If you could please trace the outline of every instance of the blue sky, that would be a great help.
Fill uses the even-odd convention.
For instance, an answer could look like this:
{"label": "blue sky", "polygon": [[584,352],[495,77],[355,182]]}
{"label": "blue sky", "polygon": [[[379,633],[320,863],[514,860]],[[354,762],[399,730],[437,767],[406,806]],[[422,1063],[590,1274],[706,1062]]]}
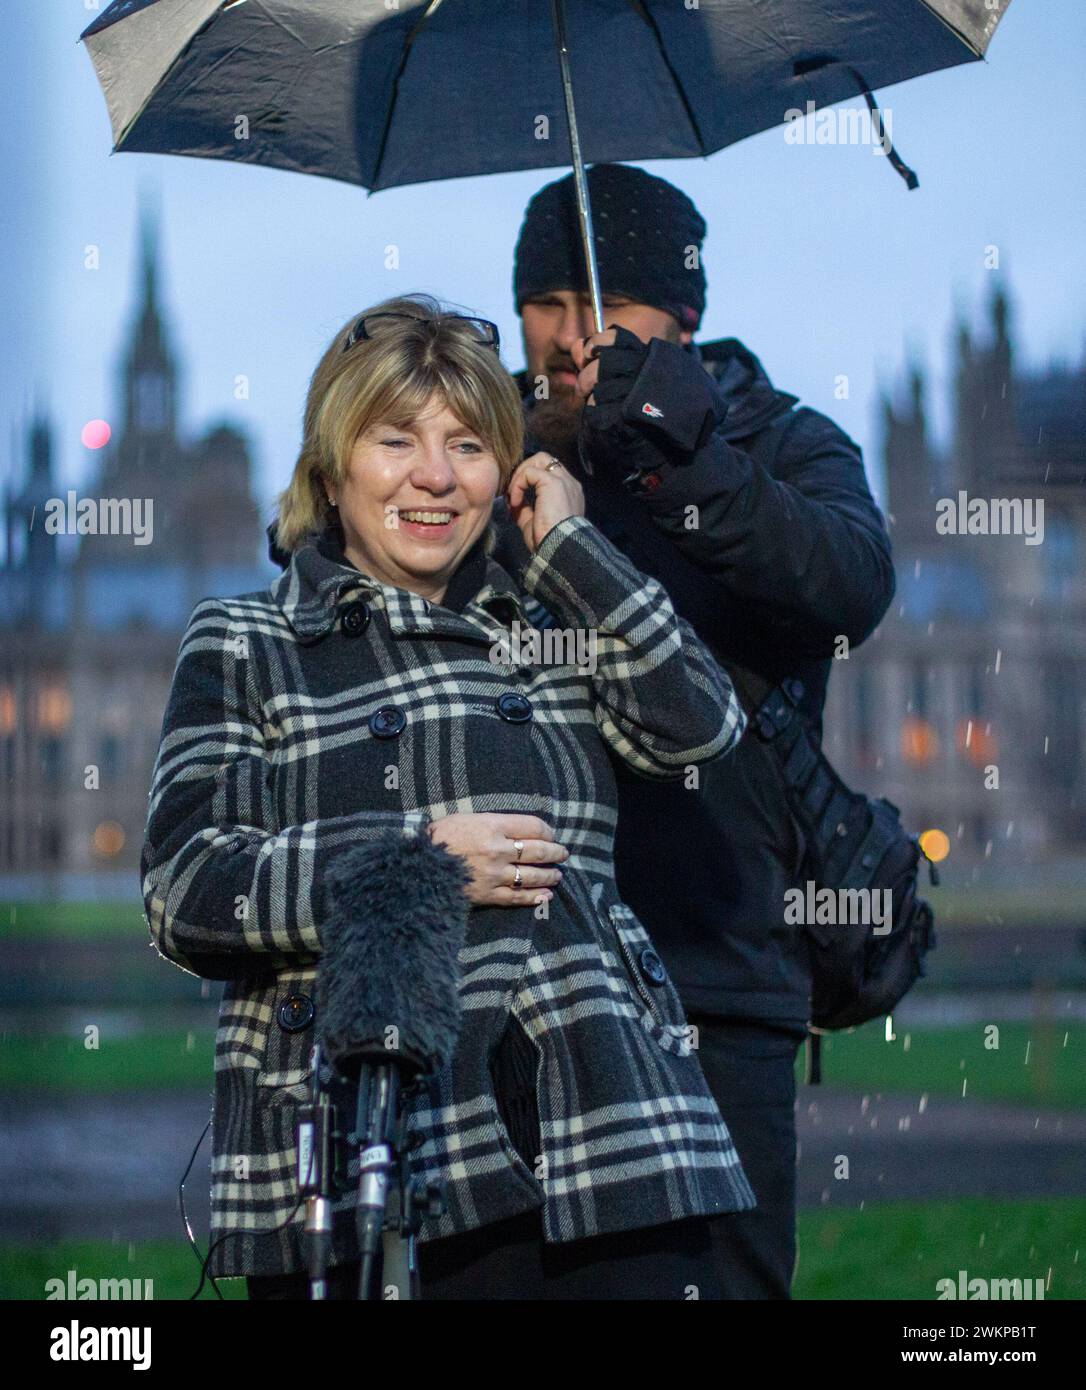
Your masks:
{"label": "blue sky", "polygon": [[[5,482],[11,475],[13,436],[35,396],[46,403],[55,421],[58,482],[79,487],[98,465],[78,436],[89,418],[117,421],[116,368],[133,306],[137,261],[137,213],[141,198],[158,210],[164,266],[163,299],[174,346],[183,360],[182,432],[190,436],[225,418],[247,432],[254,446],[257,491],[266,508],[293,466],[307,379],[331,333],[351,313],[392,293],[425,289],[498,320],[511,370],[524,364],[510,290],[511,252],[527,198],[556,174],[509,174],[391,190],[369,197],[359,188],[277,171],[183,158],[128,154],[111,156],[106,107],[78,34],[94,16],[95,0],[15,0],[5,14],[0,145],[9,213],[0,268],[10,348],[0,367]],[[956,311],[980,325],[993,282],[984,248],[997,245],[1012,297],[1020,363],[1079,360],[1085,342],[1086,174],[1077,141],[1086,40],[1086,7],[1081,0],[1014,0],[984,63],[961,67],[889,88],[879,100],[892,111],[895,144],[922,181],[914,193],[867,147],[788,145],[778,129],[702,160],[647,163],[693,196],[710,226],[705,252],[710,298],[701,338],[736,335],[758,354],[777,385],[830,414],[864,446],[877,489],[878,390],[900,379],[908,356],[919,358],[932,378],[928,409],[938,432],[946,431],[951,337]],[[100,247],[101,269],[84,270],[84,246]],[[239,373],[252,382],[249,402],[233,399]],[[384,250],[399,247],[400,269],[385,270]],[[834,398],[838,376],[849,377],[849,399]]]}

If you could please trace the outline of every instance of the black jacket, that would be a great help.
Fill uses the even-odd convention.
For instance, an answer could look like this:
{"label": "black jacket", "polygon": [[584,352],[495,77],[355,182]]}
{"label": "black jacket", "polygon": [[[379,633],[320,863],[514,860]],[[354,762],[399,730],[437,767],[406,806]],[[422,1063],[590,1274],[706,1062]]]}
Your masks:
{"label": "black jacket", "polygon": [[[580,470],[589,518],[644,572],[655,577],[724,667],[737,663],[776,681],[789,674],[804,681],[806,713],[819,730],[830,661],[842,636],[852,648],[870,635],[892,601],[894,580],[888,533],[868,487],[859,447],[828,418],[775,389],[756,357],[734,338],[689,350],[656,339],[632,354],[604,349],[597,399],[610,402],[586,409],[582,445],[593,474]],[[809,1018],[809,974],[799,929],[784,923],[784,891],[802,879],[803,841],[791,814],[773,754],[748,731],[736,751],[700,769],[700,787],[650,784],[620,768],[616,862],[618,889],[653,935],[690,1012],[803,1026]],[[520,538],[510,522],[499,530],[514,551]]]}

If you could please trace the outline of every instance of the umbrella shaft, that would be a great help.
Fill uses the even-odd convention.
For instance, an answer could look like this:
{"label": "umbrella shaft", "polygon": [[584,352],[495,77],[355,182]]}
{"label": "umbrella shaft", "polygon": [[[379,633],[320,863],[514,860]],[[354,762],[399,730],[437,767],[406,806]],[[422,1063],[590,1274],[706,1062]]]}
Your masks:
{"label": "umbrella shaft", "polygon": [[578,213],[587,270],[595,330],[602,333],[604,327],[601,294],[588,189],[580,147],[566,38],[564,7],[563,0],[551,0],[552,17],[560,66],[569,134]]}

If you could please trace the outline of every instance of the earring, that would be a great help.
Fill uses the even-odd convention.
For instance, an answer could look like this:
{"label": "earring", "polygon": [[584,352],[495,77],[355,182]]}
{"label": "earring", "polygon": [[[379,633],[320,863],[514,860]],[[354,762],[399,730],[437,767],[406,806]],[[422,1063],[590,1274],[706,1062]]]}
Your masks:
{"label": "earring", "polygon": [[330,497],[329,496],[328,501],[330,506],[334,508],[338,506],[338,504],[336,500]]}

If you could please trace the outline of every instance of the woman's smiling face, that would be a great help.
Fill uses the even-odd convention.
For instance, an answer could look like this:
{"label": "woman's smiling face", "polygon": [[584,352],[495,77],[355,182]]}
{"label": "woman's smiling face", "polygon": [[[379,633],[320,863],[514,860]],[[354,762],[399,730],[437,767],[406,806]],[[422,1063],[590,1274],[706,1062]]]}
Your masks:
{"label": "woman's smiling face", "polygon": [[329,496],[336,502],[344,533],[346,556],[355,566],[375,579],[440,602],[453,573],[486,527],[500,482],[500,466],[486,442],[454,416],[442,398],[436,395],[408,428],[398,428],[378,421],[359,434],[352,449],[345,478],[338,486],[329,484]]}

